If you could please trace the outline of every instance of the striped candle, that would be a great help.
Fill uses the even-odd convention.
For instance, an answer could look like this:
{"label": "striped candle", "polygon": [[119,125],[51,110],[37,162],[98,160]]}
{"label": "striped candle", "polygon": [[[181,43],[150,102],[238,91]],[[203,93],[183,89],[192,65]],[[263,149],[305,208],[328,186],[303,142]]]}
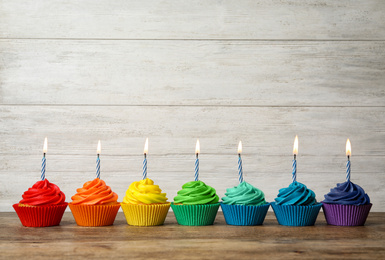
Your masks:
{"label": "striped candle", "polygon": [[148,138],[146,138],[144,149],[144,153],[143,168],[143,176],[142,178],[143,180],[147,178],[147,160],[146,156],[147,158],[148,148]]}
{"label": "striped candle", "polygon": [[293,147],[293,153],[294,157],[292,165],[292,181],[293,183],[296,182],[297,168],[297,166],[296,157],[298,153],[298,136],[296,135]]}
{"label": "striped candle", "polygon": [[238,167],[239,179],[239,183],[242,183],[244,181],[243,178],[242,160],[241,158],[242,148],[242,143],[240,140],[238,147]]}
{"label": "striped candle", "polygon": [[347,139],[346,146],[346,154],[347,158],[346,169],[346,181],[349,182],[350,182],[350,170],[351,166],[350,162],[351,150],[351,144],[349,139]]}
{"label": "striped candle", "polygon": [[45,137],[43,149],[43,155],[41,167],[41,180],[45,180],[45,176],[46,164],[46,158],[45,158],[47,151],[47,137]]}
{"label": "striped candle", "polygon": [[199,179],[199,160],[198,156],[200,152],[200,145],[199,140],[197,140],[195,152],[196,156],[195,165],[195,179],[193,180],[198,181]]}
{"label": "striped candle", "polygon": [[101,152],[101,144],[100,140],[98,141],[97,152],[96,168],[96,178],[100,179],[100,157],[99,159]]}

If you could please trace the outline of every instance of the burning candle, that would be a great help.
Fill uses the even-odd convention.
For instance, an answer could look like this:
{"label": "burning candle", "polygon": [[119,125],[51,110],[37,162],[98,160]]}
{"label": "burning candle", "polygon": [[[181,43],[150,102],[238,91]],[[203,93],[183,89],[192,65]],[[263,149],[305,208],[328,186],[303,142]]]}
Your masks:
{"label": "burning candle", "polygon": [[242,161],[241,157],[242,149],[242,144],[240,140],[238,147],[238,167],[239,179],[239,183],[242,183],[243,181],[243,176]]}
{"label": "burning candle", "polygon": [[293,171],[292,172],[292,181],[295,182],[296,182],[297,166],[296,157],[298,153],[298,136],[296,135],[294,143],[293,152],[294,157],[292,167]]}
{"label": "burning candle", "polygon": [[97,147],[97,153],[96,168],[96,178],[100,179],[100,158],[99,158],[101,151],[101,142],[99,139]]}
{"label": "burning candle", "polygon": [[47,152],[47,137],[45,137],[43,149],[43,155],[41,169],[41,180],[45,180],[45,174],[46,164],[46,160],[45,156]]}
{"label": "burning candle", "polygon": [[349,182],[350,182],[350,164],[351,148],[351,144],[349,139],[347,139],[346,146],[346,154],[347,158],[346,169],[346,181]]}
{"label": "burning candle", "polygon": [[195,181],[198,181],[199,179],[199,160],[198,156],[200,152],[200,147],[199,138],[196,143],[196,147],[195,152],[196,156],[195,165]]}
{"label": "burning candle", "polygon": [[148,138],[146,138],[144,149],[144,154],[143,169],[143,180],[147,178],[147,158],[146,158],[148,151]]}

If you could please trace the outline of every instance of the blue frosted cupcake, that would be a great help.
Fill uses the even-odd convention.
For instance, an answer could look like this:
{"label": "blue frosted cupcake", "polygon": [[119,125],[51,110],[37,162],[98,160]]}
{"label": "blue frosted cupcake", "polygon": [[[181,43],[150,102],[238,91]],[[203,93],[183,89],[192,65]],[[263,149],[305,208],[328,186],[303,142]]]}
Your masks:
{"label": "blue frosted cupcake", "polygon": [[286,188],[280,189],[277,198],[275,198],[275,202],[271,203],[273,209],[279,224],[287,226],[312,226],[315,222],[321,207],[323,203],[317,203],[314,192],[306,187],[304,184],[295,181]]}
{"label": "blue frosted cupcake", "polygon": [[224,216],[227,224],[230,225],[247,226],[262,225],[264,220],[270,204],[265,201],[265,197],[263,192],[250,184],[246,182],[242,182],[237,186],[232,188],[228,188],[227,191],[222,199],[221,205]]}
{"label": "blue frosted cupcake", "polygon": [[342,183],[338,183],[336,187],[330,190],[330,192],[324,196],[325,198],[323,202],[323,209],[327,223],[331,225],[344,226],[360,226],[365,224],[368,215],[372,205],[370,202],[370,198],[360,186],[355,184],[350,181]]}

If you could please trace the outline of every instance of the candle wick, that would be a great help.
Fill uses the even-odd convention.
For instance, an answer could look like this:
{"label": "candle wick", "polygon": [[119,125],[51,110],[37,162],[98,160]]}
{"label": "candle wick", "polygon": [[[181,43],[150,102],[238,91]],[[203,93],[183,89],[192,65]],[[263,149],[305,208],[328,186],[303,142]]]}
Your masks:
{"label": "candle wick", "polygon": [[294,160],[296,160],[296,154],[294,154]]}
{"label": "candle wick", "polygon": [[144,153],[144,158],[146,158],[146,153]]}
{"label": "candle wick", "polygon": [[350,161],[350,155],[347,156],[348,161]]}
{"label": "candle wick", "polygon": [[198,153],[196,153],[196,157],[198,160]]}
{"label": "candle wick", "polygon": [[97,158],[99,158],[100,154],[97,154]]}
{"label": "candle wick", "polygon": [[47,153],[43,153],[43,157],[45,158],[46,154]]}

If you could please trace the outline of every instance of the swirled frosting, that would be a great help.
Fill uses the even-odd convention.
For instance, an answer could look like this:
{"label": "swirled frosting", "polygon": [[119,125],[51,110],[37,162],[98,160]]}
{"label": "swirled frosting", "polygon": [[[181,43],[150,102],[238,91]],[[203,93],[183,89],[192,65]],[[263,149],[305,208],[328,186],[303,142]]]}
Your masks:
{"label": "swirled frosting", "polygon": [[213,204],[218,203],[219,199],[215,189],[201,181],[192,181],[186,183],[182,186],[182,190],[177,192],[178,196],[174,197],[174,203],[180,203],[188,205],[209,204]]}
{"label": "swirled frosting", "polygon": [[149,204],[162,203],[166,203],[168,198],[166,197],[166,193],[162,193],[162,191],[158,185],[154,185],[154,181],[148,178],[131,183],[129,187],[123,200],[123,203],[130,204]]}
{"label": "swirled frosting", "polygon": [[226,204],[235,205],[262,205],[266,204],[264,193],[260,190],[245,181],[236,186],[232,188],[229,188],[226,190],[225,197],[222,198],[222,202]]}
{"label": "swirled frosting", "polygon": [[97,178],[84,184],[82,188],[77,189],[77,193],[71,197],[72,201],[72,204],[93,205],[108,205],[117,203],[118,195],[112,191],[110,187],[106,185],[106,183],[102,180]]}
{"label": "swirled frosting", "polygon": [[33,186],[23,193],[22,197],[23,199],[18,203],[23,204],[34,206],[55,205],[65,203],[65,194],[60,190],[58,186],[52,183],[51,183],[47,179],[40,181],[36,182]]}
{"label": "swirled frosting", "polygon": [[325,198],[324,203],[332,204],[353,205],[363,205],[370,204],[370,198],[360,186],[349,181],[342,183],[338,183],[336,187],[330,190],[329,194],[324,195]]}
{"label": "swirled frosting", "polygon": [[315,197],[315,193],[311,190],[307,188],[304,184],[298,182],[294,182],[289,185],[289,187],[280,189],[277,198],[275,198],[276,204],[281,205],[298,205],[302,206],[313,205],[317,203]]}

